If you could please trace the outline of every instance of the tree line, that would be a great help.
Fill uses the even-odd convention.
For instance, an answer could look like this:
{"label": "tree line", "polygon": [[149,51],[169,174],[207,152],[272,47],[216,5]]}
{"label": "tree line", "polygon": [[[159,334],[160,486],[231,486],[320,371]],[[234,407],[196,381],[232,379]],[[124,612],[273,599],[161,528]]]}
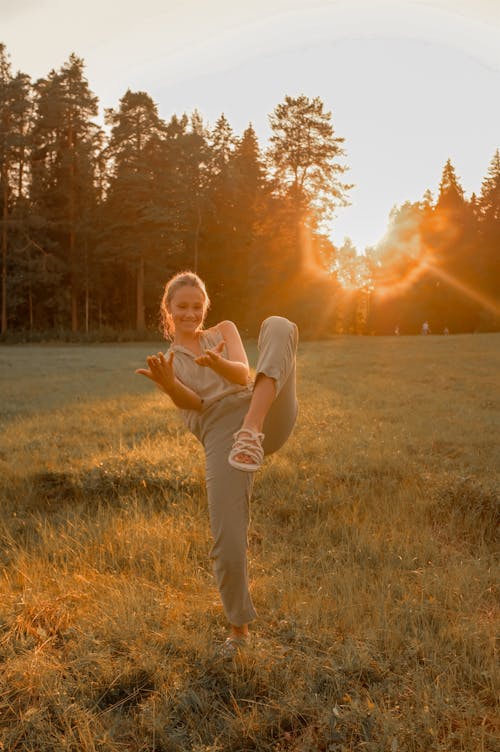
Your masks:
{"label": "tree line", "polygon": [[479,196],[473,193],[468,201],[450,159],[444,166],[436,198],[427,189],[421,201],[405,203],[391,211],[385,237],[376,247],[367,249],[364,255],[358,256],[349,240],[337,251],[339,273],[353,290],[349,326],[352,331],[389,334],[395,331],[402,334],[419,332],[423,322],[428,321],[434,333],[453,332],[499,331],[500,327],[500,153],[497,148],[482,184]]}
{"label": "tree line", "polygon": [[163,120],[148,93],[126,91],[116,108],[106,110],[104,128],[98,124],[98,100],[85,78],[84,61],[73,54],[61,68],[34,82],[25,73],[13,73],[5,46],[0,44],[0,222],[2,257],[2,338],[19,332],[31,339],[40,334],[87,336],[144,336],[158,332],[158,307],[164,282],[176,271],[191,268],[203,277],[211,294],[213,319],[231,318],[250,336],[265,315],[278,312],[296,319],[305,336],[326,336],[336,332],[385,333],[395,325],[410,332],[419,318],[441,317],[454,332],[499,327],[493,301],[498,294],[498,249],[500,214],[500,159],[497,151],[478,197],[466,200],[451,163],[446,164],[436,202],[427,193],[422,202],[393,209],[387,236],[380,245],[359,255],[348,239],[339,249],[328,238],[328,224],[338,207],[347,205],[350,186],[345,180],[344,139],[336,134],[331,116],[319,97],[285,97],[270,116],[271,134],[267,150],[261,149],[252,124],[238,137],[223,113],[211,129],[197,111]]}

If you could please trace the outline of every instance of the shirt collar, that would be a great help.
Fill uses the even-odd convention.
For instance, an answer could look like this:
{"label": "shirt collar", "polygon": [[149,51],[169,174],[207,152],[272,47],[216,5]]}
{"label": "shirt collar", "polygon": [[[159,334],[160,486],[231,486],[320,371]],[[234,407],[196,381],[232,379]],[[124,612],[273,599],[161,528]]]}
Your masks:
{"label": "shirt collar", "polygon": [[[193,358],[193,359],[199,357],[199,354],[195,353],[190,349],[184,346],[177,344],[171,344],[169,350],[173,350],[175,352],[181,352],[186,354]],[[200,340],[201,348],[203,351],[204,343],[203,345],[204,334],[203,330],[200,334]]]}

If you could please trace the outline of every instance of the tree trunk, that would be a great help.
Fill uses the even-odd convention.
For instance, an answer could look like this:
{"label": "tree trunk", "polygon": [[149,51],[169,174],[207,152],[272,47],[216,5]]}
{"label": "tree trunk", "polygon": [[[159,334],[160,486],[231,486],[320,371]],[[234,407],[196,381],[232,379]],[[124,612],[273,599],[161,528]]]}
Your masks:
{"label": "tree trunk", "polygon": [[31,284],[29,286],[28,296],[29,306],[29,329],[31,333],[33,330],[34,317],[33,314],[33,297],[32,293]]}
{"label": "tree trunk", "polygon": [[198,273],[198,269],[199,243],[199,237],[201,225],[201,210],[199,204],[197,207],[197,221],[195,229],[194,240],[194,266],[193,270],[196,275]]}
{"label": "tree trunk", "polygon": [[75,253],[76,248],[75,217],[75,171],[74,140],[72,116],[70,115],[68,131],[68,143],[71,153],[69,203],[69,222],[70,226],[69,237],[69,259],[71,294],[71,324],[72,332],[78,331],[78,290],[76,264]]}
{"label": "tree trunk", "polygon": [[77,295],[76,282],[73,274],[72,276],[71,285],[71,326],[72,332],[78,332],[78,297]]}
{"label": "tree trunk", "polygon": [[7,232],[8,208],[8,190],[6,170],[2,170],[3,198],[2,225],[2,285],[2,304],[1,327],[1,333],[4,334],[7,330],[7,326],[8,322],[7,317],[7,243],[8,239]]}
{"label": "tree trunk", "polygon": [[136,312],[136,327],[137,331],[144,331],[145,329],[144,293],[144,276],[145,268],[144,257],[141,255],[138,262],[137,279],[137,292],[136,299],[137,303]]}
{"label": "tree trunk", "polygon": [[87,239],[85,242],[85,332],[88,333],[89,331],[89,271],[88,254],[88,250]]}
{"label": "tree trunk", "polygon": [[85,293],[85,332],[88,333],[89,331],[89,292],[88,283],[86,284]]}

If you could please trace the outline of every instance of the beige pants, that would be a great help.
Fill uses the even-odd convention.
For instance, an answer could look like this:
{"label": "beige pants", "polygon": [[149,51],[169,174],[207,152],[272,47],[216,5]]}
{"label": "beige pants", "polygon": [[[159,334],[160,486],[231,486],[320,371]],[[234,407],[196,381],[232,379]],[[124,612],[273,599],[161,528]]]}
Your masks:
{"label": "beige pants", "polygon": [[[214,543],[211,551],[216,579],[226,615],[230,623],[239,626],[254,620],[256,613],[249,593],[247,564],[247,536],[249,521],[249,508],[254,474],[241,471],[229,466],[228,458],[233,442],[233,434],[240,428],[251,398],[247,391],[228,396],[213,405],[201,416],[195,434],[204,446],[206,458],[206,481],[210,522]],[[283,317],[271,316],[262,323],[258,344],[259,354],[255,374],[264,374],[276,380],[276,397],[266,418],[263,429],[265,436],[263,444],[266,455],[274,452],[282,446],[292,431],[297,415],[295,360],[298,337],[297,326]]]}

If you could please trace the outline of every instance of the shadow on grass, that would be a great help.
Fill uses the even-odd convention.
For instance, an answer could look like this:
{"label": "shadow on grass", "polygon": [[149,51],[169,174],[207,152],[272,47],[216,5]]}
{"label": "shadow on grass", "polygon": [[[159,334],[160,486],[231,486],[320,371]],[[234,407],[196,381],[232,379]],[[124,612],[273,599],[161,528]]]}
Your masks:
{"label": "shadow on grass", "polygon": [[115,467],[102,464],[78,475],[60,471],[49,471],[27,474],[23,479],[15,478],[4,480],[2,492],[13,510],[27,512],[45,512],[60,511],[64,506],[77,504],[92,507],[98,504],[119,504],[127,497],[144,498],[162,508],[170,499],[184,495],[199,496],[203,491],[202,481],[194,478],[170,477],[152,467],[145,468],[129,465]]}

